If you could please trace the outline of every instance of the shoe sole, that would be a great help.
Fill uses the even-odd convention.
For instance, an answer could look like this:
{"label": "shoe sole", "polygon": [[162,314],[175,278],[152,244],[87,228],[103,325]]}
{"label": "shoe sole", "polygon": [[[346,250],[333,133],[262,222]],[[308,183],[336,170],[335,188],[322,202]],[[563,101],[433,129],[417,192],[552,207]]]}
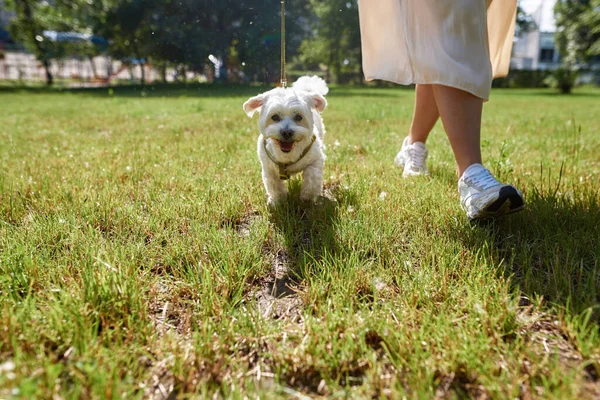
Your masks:
{"label": "shoe sole", "polygon": [[408,172],[403,172],[402,176],[405,178],[415,177],[420,176],[427,176],[428,174],[428,172],[422,172],[412,173],[414,172],[406,173]]}
{"label": "shoe sole", "polygon": [[479,214],[471,218],[471,220],[491,219],[518,212],[523,210],[525,206],[525,203],[520,193],[513,187],[509,186],[502,187],[499,192],[498,199],[493,202],[478,213]]}

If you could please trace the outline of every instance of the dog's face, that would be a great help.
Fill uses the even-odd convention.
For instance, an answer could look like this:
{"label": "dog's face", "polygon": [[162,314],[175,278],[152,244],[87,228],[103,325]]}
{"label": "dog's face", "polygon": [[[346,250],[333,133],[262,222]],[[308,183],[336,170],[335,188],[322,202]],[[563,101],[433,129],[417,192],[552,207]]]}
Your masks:
{"label": "dog's face", "polygon": [[298,91],[291,89],[277,88],[251,98],[243,104],[243,108],[250,118],[256,111],[260,111],[259,129],[264,138],[271,141],[271,149],[275,151],[273,155],[283,162],[303,151],[310,144],[313,133],[313,109],[319,112],[323,111],[326,105],[326,101],[324,97],[318,94]]}

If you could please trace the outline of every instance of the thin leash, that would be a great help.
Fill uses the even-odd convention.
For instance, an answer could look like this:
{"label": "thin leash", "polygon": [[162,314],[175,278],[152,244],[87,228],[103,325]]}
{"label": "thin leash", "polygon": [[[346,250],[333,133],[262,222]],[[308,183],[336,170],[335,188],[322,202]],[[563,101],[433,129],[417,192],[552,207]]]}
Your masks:
{"label": "thin leash", "polygon": [[285,40],[285,0],[281,0],[281,60],[280,79],[280,83],[281,87],[286,88],[287,83],[286,74],[286,67],[285,62],[286,64],[285,45],[286,45]]}
{"label": "thin leash", "polygon": [[[286,180],[290,178],[290,174],[287,169],[290,166],[297,163],[307,155],[316,139],[316,135],[313,135],[310,143],[305,149],[297,160],[291,163],[282,163],[277,161],[270,153],[267,147],[267,139],[262,140],[265,152],[271,161],[278,165],[279,169],[279,178],[282,180]],[[282,88],[286,88],[287,82],[286,74],[285,37],[285,0],[280,0],[281,4],[281,58],[280,81],[280,85]]]}

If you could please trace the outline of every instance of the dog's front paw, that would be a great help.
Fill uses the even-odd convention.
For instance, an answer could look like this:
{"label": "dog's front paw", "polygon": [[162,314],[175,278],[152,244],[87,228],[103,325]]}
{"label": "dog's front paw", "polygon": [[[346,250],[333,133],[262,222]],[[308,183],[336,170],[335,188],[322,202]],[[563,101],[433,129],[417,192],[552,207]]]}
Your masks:
{"label": "dog's front paw", "polygon": [[308,203],[313,204],[315,203],[318,196],[311,193],[312,194],[301,194],[300,196],[300,200],[304,203]]}
{"label": "dog's front paw", "polygon": [[284,203],[287,198],[287,195],[281,195],[276,197],[272,196],[271,196],[268,198],[267,205],[272,208]]}

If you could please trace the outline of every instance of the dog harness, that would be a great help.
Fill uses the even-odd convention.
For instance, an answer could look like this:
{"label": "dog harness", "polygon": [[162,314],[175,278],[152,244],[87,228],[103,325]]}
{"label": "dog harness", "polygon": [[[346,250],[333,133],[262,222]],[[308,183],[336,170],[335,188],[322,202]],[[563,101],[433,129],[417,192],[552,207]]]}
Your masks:
{"label": "dog harness", "polygon": [[287,168],[292,165],[297,163],[301,160],[307,155],[316,139],[316,135],[313,135],[311,141],[311,142],[303,152],[298,160],[290,163],[282,163],[277,161],[272,157],[267,148],[267,140],[268,139],[264,138],[263,143],[264,149],[267,155],[271,161],[278,165],[279,169],[279,178],[282,180],[286,180],[290,178],[290,174],[288,173]]}

